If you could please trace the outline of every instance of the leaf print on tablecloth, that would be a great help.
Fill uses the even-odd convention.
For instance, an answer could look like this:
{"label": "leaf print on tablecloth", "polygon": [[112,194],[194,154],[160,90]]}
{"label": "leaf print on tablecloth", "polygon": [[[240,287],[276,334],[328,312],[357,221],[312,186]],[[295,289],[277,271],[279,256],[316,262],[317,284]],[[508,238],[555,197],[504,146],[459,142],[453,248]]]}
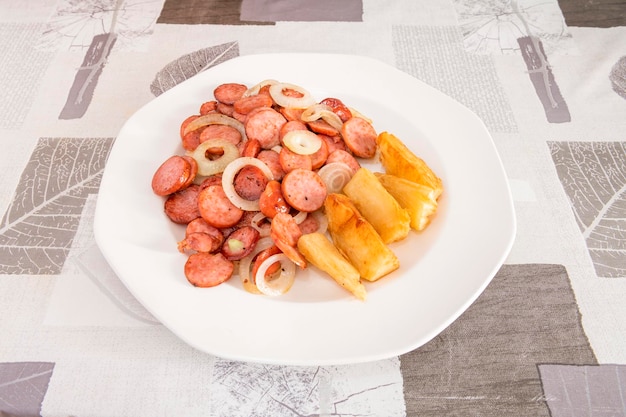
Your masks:
{"label": "leaf print on tablecloth", "polygon": [[60,272],[68,255],[87,196],[98,192],[103,170],[114,139],[110,138],[40,138],[22,174],[13,198],[0,224],[0,274],[56,274]]}
{"label": "leaf print on tablecloth", "polygon": [[612,88],[617,94],[626,99],[626,56],[622,56],[616,63],[612,68],[610,73],[609,78],[611,82]]}
{"label": "leaf print on tablecloth", "polygon": [[626,278],[626,142],[548,142],[558,176],[569,199],[577,222],[584,237],[598,277],[611,278],[619,277]]}
{"label": "leaf print on tablecloth", "polygon": [[150,86],[151,91],[156,97],[171,88],[205,70],[230,59],[239,56],[239,52],[238,43],[235,41],[219,45],[209,47],[184,55],[169,63],[157,73]]}
{"label": "leaf print on tablecloth", "polygon": [[42,403],[48,388],[49,383],[54,367],[54,363],[44,362],[14,362],[10,363],[0,363],[0,413],[4,412],[17,415],[40,415]]}

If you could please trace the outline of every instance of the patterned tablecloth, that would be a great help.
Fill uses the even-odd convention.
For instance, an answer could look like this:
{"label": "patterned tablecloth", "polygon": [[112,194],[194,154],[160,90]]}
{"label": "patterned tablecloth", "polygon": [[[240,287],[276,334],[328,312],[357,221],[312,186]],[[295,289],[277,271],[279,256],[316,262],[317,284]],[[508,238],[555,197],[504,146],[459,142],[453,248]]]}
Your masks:
{"label": "patterned tablecloth", "polygon": [[[0,416],[313,416],[626,416],[626,4],[620,3],[517,0],[506,2],[483,0],[316,1],[242,0],[238,1],[140,0],[0,0],[0,214]],[[135,300],[107,264],[95,242],[92,227],[100,182],[111,149],[123,123],[143,105],[198,72],[240,55],[293,51],[355,54],[379,59],[429,84],[470,108],[484,121],[501,156],[511,186],[517,219],[517,237],[508,257],[487,288],[462,316],[426,345],[398,357],[354,365],[300,367],[231,361],[199,352],[178,339]]]}

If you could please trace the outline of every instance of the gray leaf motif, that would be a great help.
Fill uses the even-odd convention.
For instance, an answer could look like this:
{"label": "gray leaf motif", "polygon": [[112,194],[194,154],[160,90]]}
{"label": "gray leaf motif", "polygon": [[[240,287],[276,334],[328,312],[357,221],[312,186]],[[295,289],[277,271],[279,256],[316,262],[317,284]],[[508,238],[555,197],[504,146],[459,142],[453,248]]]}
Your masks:
{"label": "gray leaf motif", "polygon": [[626,278],[626,142],[548,142],[559,178],[572,206],[578,224],[584,237],[598,277],[611,278]]}
{"label": "gray leaf motif", "polygon": [[40,138],[23,172],[13,198],[0,224],[0,274],[59,274],[68,255],[87,196],[98,191],[103,170],[114,139],[110,138]]}
{"label": "gray leaf motif", "polygon": [[609,77],[613,89],[617,94],[626,99],[626,56],[622,56],[614,65],[611,70]]}
{"label": "gray leaf motif", "polygon": [[54,367],[54,363],[44,362],[13,362],[11,363],[0,363],[0,412],[3,412],[20,415],[40,415],[41,408],[43,400],[48,388],[49,383]]}
{"label": "gray leaf motif", "polygon": [[236,41],[209,47],[184,55],[169,63],[157,73],[150,86],[151,91],[156,97],[169,89],[203,71],[227,60],[239,56],[238,43]]}

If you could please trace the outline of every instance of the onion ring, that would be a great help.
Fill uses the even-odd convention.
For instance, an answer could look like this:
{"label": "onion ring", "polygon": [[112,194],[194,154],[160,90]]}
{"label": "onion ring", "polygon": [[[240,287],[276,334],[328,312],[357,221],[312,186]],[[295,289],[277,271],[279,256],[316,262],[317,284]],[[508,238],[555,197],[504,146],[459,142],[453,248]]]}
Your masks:
{"label": "onion ring", "polygon": [[291,151],[300,155],[311,155],[317,152],[322,146],[322,141],[314,132],[307,130],[293,130],[286,133],[282,140],[283,144]]}
{"label": "onion ring", "polygon": [[[280,253],[270,256],[260,264],[255,277],[254,277],[256,285],[260,292],[269,296],[276,296],[286,293],[291,287],[295,280],[296,266],[284,253]],[[265,274],[269,267],[277,262],[281,262],[281,271],[279,276],[270,280],[266,280]]]}
{"label": "onion ring", "polygon": [[327,188],[327,193],[342,193],[343,188],[352,177],[352,171],[348,165],[342,162],[333,162],[323,166],[318,172],[319,177],[320,176]]}
{"label": "onion ring", "polygon": [[268,237],[263,237],[258,240],[253,251],[239,262],[239,275],[245,290],[252,293],[259,294],[261,293],[256,286],[250,275],[251,271],[252,262],[257,255],[262,251],[274,245],[274,243],[272,239]]}
{"label": "onion ring", "polygon": [[337,114],[333,112],[330,106],[321,103],[317,103],[305,109],[301,116],[301,120],[305,122],[309,122],[321,119],[325,121],[334,128],[340,131],[343,124],[342,120]]}
{"label": "onion ring", "polygon": [[259,225],[262,221],[267,219],[267,217],[260,211],[254,215],[251,220],[251,227],[252,227],[258,231],[259,231],[261,237],[266,237],[270,235],[270,224],[266,222],[265,226],[259,226]]}
{"label": "onion ring", "polygon": [[244,92],[243,97],[247,97],[258,94],[261,88],[267,85],[273,85],[278,83],[278,81],[271,79],[267,79],[262,81],[250,88]]}
{"label": "onion ring", "polygon": [[[308,91],[301,87],[290,83],[277,83],[270,86],[269,92],[275,103],[282,107],[289,108],[295,108],[304,109],[316,103],[315,100]],[[285,95],[283,91],[287,89],[296,91],[302,95],[302,97],[290,97]]]}
{"label": "onion ring", "polygon": [[222,186],[226,195],[233,205],[241,209],[247,211],[260,211],[259,200],[248,200],[244,199],[238,195],[234,187],[234,179],[238,172],[244,167],[250,165],[254,166],[260,169],[266,177],[270,180],[274,179],[272,172],[268,166],[262,161],[253,157],[240,157],[228,164],[224,170],[222,176]]}
{"label": "onion ring", "polygon": [[217,113],[210,113],[201,116],[195,119],[186,126],[184,130],[183,135],[184,136],[188,133],[202,127],[213,124],[217,124],[226,125],[234,128],[240,132],[242,139],[242,141],[246,141],[247,139],[243,123],[233,118],[223,114]]}
{"label": "onion ring", "polygon": [[[237,147],[227,140],[221,139],[211,139],[202,143],[192,151],[188,151],[187,155],[195,159],[198,165],[198,175],[203,176],[210,176],[221,172],[233,161],[239,158],[239,151]],[[221,148],[224,152],[222,156],[214,160],[211,160],[206,157],[206,151],[211,148]]]}

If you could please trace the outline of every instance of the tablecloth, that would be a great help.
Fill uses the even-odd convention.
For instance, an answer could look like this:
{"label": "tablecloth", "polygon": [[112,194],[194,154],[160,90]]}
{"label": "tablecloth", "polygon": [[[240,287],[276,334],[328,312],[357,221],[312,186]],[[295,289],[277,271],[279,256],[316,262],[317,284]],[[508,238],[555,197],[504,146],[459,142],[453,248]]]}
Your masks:
{"label": "tablecloth", "polygon": [[[444,416],[626,416],[626,92],[626,6],[623,2],[440,0],[378,2],[373,0],[319,1],[243,0],[239,1],[153,0],[31,0],[16,2],[0,1],[0,213],[0,415],[30,416]],[[100,182],[110,151],[123,124],[143,105],[203,70],[238,56],[270,52],[323,52],[366,56],[388,63],[459,101],[481,117],[497,146],[512,191],[517,223],[515,243],[503,266],[477,300],[443,332],[416,350],[380,361],[348,365],[303,367],[228,360],[198,351],[177,338],[134,299],[104,259],[94,239],[93,222]]]}

